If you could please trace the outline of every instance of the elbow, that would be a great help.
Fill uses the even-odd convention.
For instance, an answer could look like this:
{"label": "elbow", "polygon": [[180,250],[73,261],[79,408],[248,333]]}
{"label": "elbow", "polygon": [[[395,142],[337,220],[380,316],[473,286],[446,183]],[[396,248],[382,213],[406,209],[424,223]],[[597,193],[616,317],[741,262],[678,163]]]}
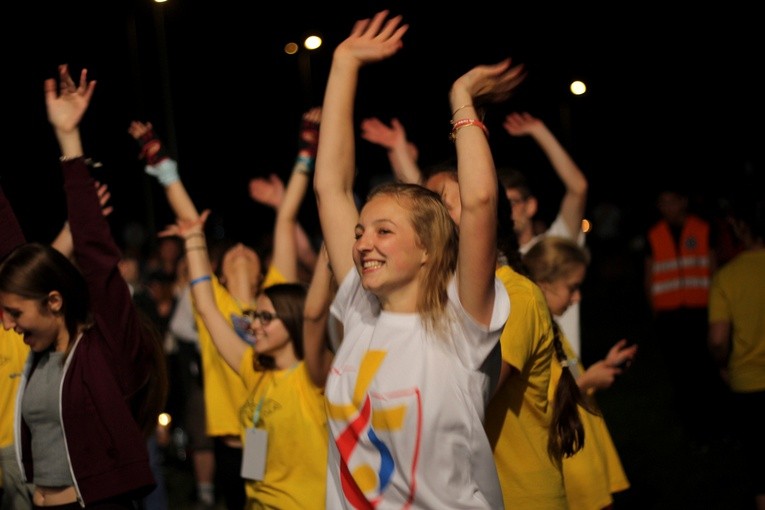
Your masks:
{"label": "elbow", "polygon": [[582,177],[581,182],[578,184],[577,189],[577,194],[586,198],[589,188],[589,184],[586,178]]}
{"label": "elbow", "polygon": [[485,210],[496,211],[497,205],[497,196],[496,189],[483,189],[479,191],[472,192],[470,197],[461,197],[461,207],[463,211],[478,211]]}

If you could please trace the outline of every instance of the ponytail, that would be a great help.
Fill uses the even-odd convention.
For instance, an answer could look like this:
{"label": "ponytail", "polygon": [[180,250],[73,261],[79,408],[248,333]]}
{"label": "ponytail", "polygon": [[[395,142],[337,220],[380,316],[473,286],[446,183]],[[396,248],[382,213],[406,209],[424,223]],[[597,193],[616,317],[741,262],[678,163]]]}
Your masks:
{"label": "ponytail", "polygon": [[555,320],[551,318],[553,329],[555,354],[563,368],[561,376],[556,387],[553,403],[553,414],[548,442],[548,453],[552,459],[559,460],[565,457],[570,457],[583,448],[585,437],[584,427],[577,407],[581,406],[591,412],[589,405],[585,400],[568,365],[569,362],[565,353],[560,336],[560,329]]}

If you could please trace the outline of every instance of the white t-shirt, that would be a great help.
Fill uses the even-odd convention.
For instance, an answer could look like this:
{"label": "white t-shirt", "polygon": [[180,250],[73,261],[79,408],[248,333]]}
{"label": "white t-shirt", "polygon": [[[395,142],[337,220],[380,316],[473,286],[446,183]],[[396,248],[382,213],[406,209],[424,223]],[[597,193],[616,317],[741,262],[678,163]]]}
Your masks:
{"label": "white t-shirt", "polygon": [[175,336],[178,341],[189,342],[198,345],[198,334],[195,322],[190,286],[186,286],[183,290],[174,310],[169,323],[169,331]]}
{"label": "white t-shirt", "polygon": [[[560,326],[577,356],[581,356],[580,314],[580,303],[574,303],[560,316],[554,317]],[[580,230],[576,235],[570,231],[561,215],[558,215],[548,229],[544,232],[534,237],[529,241],[520,247],[520,254],[525,254],[540,240],[546,236],[554,236],[566,238],[574,241],[580,246],[584,246],[585,242],[585,234]]]}
{"label": "white t-shirt", "polygon": [[454,277],[448,287],[450,321],[446,338],[427,333],[419,315],[381,311],[377,298],[362,288],[357,270],[351,270],[342,283],[332,305],[332,312],[344,324],[344,338],[335,357],[325,388],[330,436],[326,508],[338,509],[367,507],[371,502],[377,510],[410,508],[502,509],[503,501],[492,453],[482,423],[486,404],[498,376],[501,360],[499,337],[510,310],[509,298],[500,281],[495,279],[495,301],[490,327],[484,328],[471,319],[459,302]]}

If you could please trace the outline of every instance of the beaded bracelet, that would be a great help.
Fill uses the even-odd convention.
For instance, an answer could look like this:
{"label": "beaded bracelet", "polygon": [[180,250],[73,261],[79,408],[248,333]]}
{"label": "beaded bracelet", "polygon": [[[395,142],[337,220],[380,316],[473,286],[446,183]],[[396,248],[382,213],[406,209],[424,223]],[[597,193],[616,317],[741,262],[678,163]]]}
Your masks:
{"label": "beaded bracelet", "polygon": [[206,275],[193,279],[189,282],[189,286],[192,287],[197,284],[206,281],[211,281],[211,276],[209,275]]}
{"label": "beaded bracelet", "polygon": [[457,133],[461,128],[469,126],[476,126],[481,128],[484,132],[487,137],[490,135],[487,128],[483,122],[477,119],[472,119],[469,118],[465,119],[461,119],[456,121],[452,120],[451,122],[452,126],[452,129],[450,133],[450,140],[455,143]]}
{"label": "beaded bracelet", "polygon": [[184,236],[184,240],[188,240],[194,237],[204,237],[204,233],[202,232],[192,232]]}

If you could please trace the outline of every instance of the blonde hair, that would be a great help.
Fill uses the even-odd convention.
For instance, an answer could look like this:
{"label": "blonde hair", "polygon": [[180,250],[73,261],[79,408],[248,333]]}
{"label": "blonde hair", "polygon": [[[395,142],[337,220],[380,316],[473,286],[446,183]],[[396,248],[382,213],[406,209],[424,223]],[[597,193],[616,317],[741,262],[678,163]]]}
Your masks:
{"label": "blonde hair", "polygon": [[551,283],[566,277],[578,267],[589,265],[590,259],[589,253],[570,239],[556,236],[545,236],[531,248],[523,257],[523,262],[532,278],[536,283]]}
{"label": "blonde hair", "polygon": [[457,229],[439,195],[420,185],[395,182],[387,182],[377,186],[369,193],[367,200],[380,195],[391,196],[409,211],[410,220],[420,245],[428,254],[428,262],[424,267],[425,274],[422,278],[422,285],[417,303],[417,312],[423,316],[426,327],[436,329],[442,322],[445,316],[448,283],[456,269],[458,249],[458,236]]}

